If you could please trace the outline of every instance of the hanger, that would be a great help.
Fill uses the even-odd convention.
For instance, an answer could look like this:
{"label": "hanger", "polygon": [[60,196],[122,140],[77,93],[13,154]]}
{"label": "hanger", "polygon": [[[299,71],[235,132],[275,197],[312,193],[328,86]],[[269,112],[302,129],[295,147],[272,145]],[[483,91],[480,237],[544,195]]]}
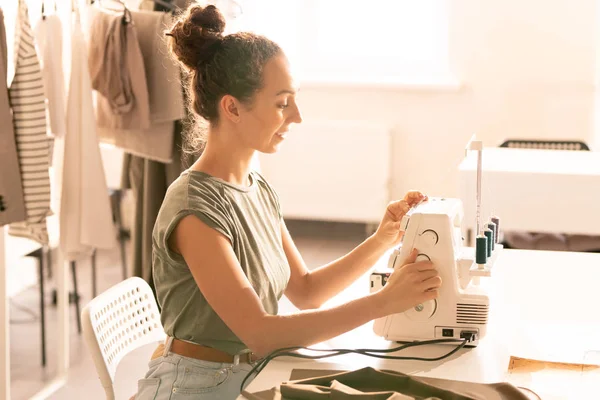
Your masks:
{"label": "hanger", "polygon": [[[41,15],[43,20],[47,19],[46,18],[45,9],[45,0],[42,0],[41,5]],[[56,0],[54,0],[54,11],[56,14],[57,10],[57,7]]]}
{"label": "hanger", "polygon": [[[123,6],[123,12],[122,23],[126,25],[132,21],[132,17],[131,13],[126,4],[124,0],[111,0],[112,2],[116,2]],[[100,6],[103,6],[101,0],[95,1],[97,0],[91,0],[90,4],[92,4],[96,3]],[[111,8],[107,7],[105,8],[109,9]]]}
{"label": "hanger", "polygon": [[122,19],[122,23],[126,25],[127,24],[132,21],[132,17],[131,13],[127,7],[124,0],[118,0],[123,6],[124,7],[124,11]]}

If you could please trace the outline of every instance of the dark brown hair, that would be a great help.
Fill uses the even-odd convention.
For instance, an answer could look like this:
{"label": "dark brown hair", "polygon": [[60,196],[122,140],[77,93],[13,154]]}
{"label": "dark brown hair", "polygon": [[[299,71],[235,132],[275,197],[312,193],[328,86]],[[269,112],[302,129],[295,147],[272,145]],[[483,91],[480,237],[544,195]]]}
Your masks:
{"label": "dark brown hair", "polygon": [[262,72],[267,61],[281,52],[281,48],[274,42],[263,36],[246,32],[223,35],[226,23],[225,19],[219,10],[213,5],[202,7],[198,5],[191,5],[176,21],[167,34],[170,38],[170,48],[172,53],[182,65],[189,75],[187,91],[191,109],[200,117],[212,124],[218,123],[218,103],[224,95],[230,95],[247,105],[251,104],[253,96],[263,85]]}

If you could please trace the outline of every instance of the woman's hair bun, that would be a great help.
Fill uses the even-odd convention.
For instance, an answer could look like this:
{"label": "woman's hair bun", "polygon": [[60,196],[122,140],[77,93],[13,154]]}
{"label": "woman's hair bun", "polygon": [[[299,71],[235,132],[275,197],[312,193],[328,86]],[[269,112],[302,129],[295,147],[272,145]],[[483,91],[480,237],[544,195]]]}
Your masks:
{"label": "woman's hair bun", "polygon": [[190,18],[191,22],[203,28],[221,35],[224,31],[226,23],[225,19],[218,9],[214,5],[210,5],[204,8],[198,7],[192,7],[190,13]]}
{"label": "woman's hair bun", "polygon": [[205,7],[196,5],[190,7],[180,16],[172,27],[166,34],[172,37],[170,45],[171,50],[179,61],[190,70],[196,69],[198,65],[211,59],[222,39],[226,23],[224,16],[221,13],[214,5],[209,5]]}

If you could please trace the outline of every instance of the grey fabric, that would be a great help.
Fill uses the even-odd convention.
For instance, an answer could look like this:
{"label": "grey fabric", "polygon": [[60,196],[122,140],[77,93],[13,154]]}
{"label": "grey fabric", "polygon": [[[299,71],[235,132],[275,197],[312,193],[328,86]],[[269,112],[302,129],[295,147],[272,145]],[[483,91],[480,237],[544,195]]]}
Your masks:
{"label": "grey fabric", "polygon": [[548,233],[522,232],[515,231],[504,233],[504,243],[511,248],[533,250],[560,251],[588,252],[589,251],[600,251],[600,236],[588,235],[579,235],[559,233]]}
{"label": "grey fabric", "polygon": [[14,222],[24,221],[26,217],[20,168],[18,161],[16,145],[13,124],[8,95],[7,80],[7,51],[6,34],[4,22],[4,15],[0,7],[0,121],[3,121],[0,125],[0,169],[1,173],[0,186],[0,225],[1,226]]}
{"label": "grey fabric", "polygon": [[348,372],[340,371],[314,370],[292,370],[291,382],[283,382],[280,386],[267,391],[263,391],[255,393],[243,392],[243,398],[250,400],[400,400],[412,399],[423,400],[529,400],[528,392],[523,391],[507,382],[491,383],[486,384],[445,379],[412,376],[394,371],[379,370],[368,367],[362,369]]}

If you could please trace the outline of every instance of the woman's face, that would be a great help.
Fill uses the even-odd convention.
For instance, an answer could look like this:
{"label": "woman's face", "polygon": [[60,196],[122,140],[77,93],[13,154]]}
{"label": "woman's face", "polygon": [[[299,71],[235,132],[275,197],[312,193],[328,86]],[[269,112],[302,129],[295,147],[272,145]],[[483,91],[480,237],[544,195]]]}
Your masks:
{"label": "woman's face", "polygon": [[284,55],[278,55],[268,61],[263,70],[263,87],[255,94],[250,106],[241,106],[239,123],[241,140],[248,146],[263,153],[273,153],[277,151],[280,144],[284,141],[291,123],[299,123],[303,120],[296,102],[296,97],[298,90],[291,75],[288,62]]}

